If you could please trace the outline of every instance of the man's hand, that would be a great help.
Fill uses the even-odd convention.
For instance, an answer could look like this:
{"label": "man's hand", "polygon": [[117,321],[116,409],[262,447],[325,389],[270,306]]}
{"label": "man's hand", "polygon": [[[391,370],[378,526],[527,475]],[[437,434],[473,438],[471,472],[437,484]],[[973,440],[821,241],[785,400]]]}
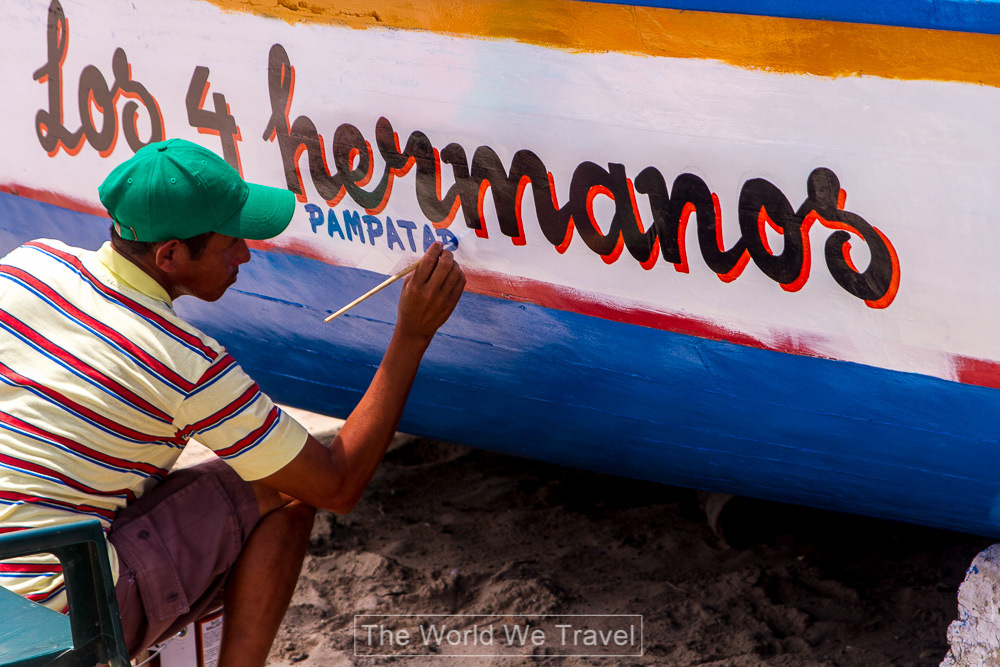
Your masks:
{"label": "man's hand", "polygon": [[441,243],[433,243],[422,258],[418,267],[405,279],[398,308],[397,333],[429,341],[449,317],[460,299],[466,283],[464,273],[451,252],[443,249]]}

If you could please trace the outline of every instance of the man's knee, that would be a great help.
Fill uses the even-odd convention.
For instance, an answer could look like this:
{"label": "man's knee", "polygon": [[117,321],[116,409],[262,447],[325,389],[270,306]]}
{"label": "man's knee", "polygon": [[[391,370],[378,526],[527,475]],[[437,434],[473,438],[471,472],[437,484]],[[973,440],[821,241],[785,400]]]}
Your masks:
{"label": "man's knee", "polygon": [[258,481],[250,482],[257,503],[260,517],[262,518],[271,512],[277,509],[288,505],[293,499],[285,495]]}
{"label": "man's knee", "polygon": [[268,517],[269,522],[280,522],[291,539],[299,538],[308,539],[311,531],[315,515],[315,508],[278,492],[271,488],[259,482],[251,482],[257,500],[261,521]]}
{"label": "man's knee", "polygon": [[312,528],[315,520],[316,508],[298,501],[293,501],[280,510],[284,516],[284,520],[288,522],[288,530],[294,540],[307,542],[312,532]]}

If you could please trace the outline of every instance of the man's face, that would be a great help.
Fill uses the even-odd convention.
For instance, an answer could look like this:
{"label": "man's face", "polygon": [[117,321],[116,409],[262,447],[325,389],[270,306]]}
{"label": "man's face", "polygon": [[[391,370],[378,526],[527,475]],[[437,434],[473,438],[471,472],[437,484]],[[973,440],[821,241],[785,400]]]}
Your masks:
{"label": "man's face", "polygon": [[191,295],[206,301],[217,301],[232,284],[236,282],[239,266],[251,260],[249,250],[244,239],[215,233],[209,240],[201,255],[196,259],[191,258],[186,246],[182,244],[177,249],[186,256],[179,269],[172,277],[181,294]]}

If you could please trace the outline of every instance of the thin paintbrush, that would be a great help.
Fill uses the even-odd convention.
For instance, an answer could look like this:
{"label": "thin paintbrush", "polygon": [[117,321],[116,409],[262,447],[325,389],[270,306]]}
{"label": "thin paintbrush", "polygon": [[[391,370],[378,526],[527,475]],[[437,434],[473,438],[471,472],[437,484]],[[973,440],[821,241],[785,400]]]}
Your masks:
{"label": "thin paintbrush", "polygon": [[325,318],[324,322],[329,322],[352,308],[401,278],[415,270],[421,261],[417,261],[400,271],[391,276],[381,283],[337,311]]}

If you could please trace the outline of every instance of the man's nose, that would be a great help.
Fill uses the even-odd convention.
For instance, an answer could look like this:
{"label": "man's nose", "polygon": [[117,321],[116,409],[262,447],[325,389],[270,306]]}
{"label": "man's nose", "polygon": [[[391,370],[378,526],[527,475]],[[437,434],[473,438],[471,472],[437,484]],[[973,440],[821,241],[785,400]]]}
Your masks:
{"label": "man's nose", "polygon": [[251,255],[246,240],[242,238],[238,240],[237,248],[237,252],[234,257],[234,261],[237,266],[249,262],[251,258]]}

